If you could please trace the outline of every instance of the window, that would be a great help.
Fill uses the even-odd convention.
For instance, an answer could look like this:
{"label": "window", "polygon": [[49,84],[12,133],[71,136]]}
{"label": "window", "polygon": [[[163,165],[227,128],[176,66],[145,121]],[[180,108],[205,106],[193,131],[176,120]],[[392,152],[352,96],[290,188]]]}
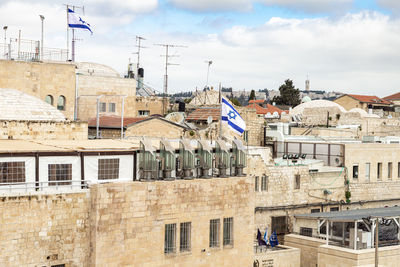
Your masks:
{"label": "window", "polygon": [[357,165],[353,165],[353,179],[358,179],[359,171],[359,166]]}
{"label": "window", "polygon": [[210,220],[210,229],[209,244],[210,248],[217,247],[219,247],[220,223],[220,219],[212,219],[214,220]]}
{"label": "window", "polygon": [[319,213],[320,212],[320,208],[315,208],[317,209],[311,209],[311,213]]}
{"label": "window", "polygon": [[300,189],[300,176],[301,175],[297,174],[295,176],[295,189]]}
{"label": "window", "polygon": [[98,178],[99,180],[118,179],[119,177],[119,158],[114,158],[112,159],[98,159]]}
{"label": "window", "polygon": [[14,183],[25,182],[25,162],[1,162],[0,165],[0,183]]}
{"label": "window", "polygon": [[187,222],[183,223],[180,223],[180,251],[182,252],[191,250],[191,222]]}
{"label": "window", "polygon": [[229,218],[224,218],[223,221],[223,245],[226,246],[230,245],[231,247],[233,244],[233,218],[231,217]]}
{"label": "window", "polygon": [[110,112],[114,113],[116,109],[116,104],[114,103],[109,103],[109,112]]}
{"label": "window", "polygon": [[99,112],[106,112],[106,103],[104,102],[100,102],[99,105]]}
{"label": "window", "polygon": [[366,181],[370,181],[370,163],[366,163],[365,168],[365,177]]}
{"label": "window", "polygon": [[51,267],[65,267],[65,264],[58,264],[56,265],[51,265]]}
{"label": "window", "polygon": [[150,111],[148,110],[139,110],[138,113],[139,116],[149,116],[150,115]]}
{"label": "window", "polygon": [[246,129],[243,133],[243,139],[247,144],[248,140],[248,132]]}
{"label": "window", "polygon": [[175,253],[176,249],[175,245],[176,241],[176,224],[166,224],[165,227],[165,244],[164,253],[166,254]]}
{"label": "window", "polygon": [[382,163],[378,163],[377,166],[377,179],[381,179],[382,177]]}
{"label": "window", "polygon": [[57,109],[60,110],[65,110],[66,103],[66,99],[65,97],[61,95],[62,96],[59,96],[57,104]]}
{"label": "window", "polygon": [[48,94],[45,98],[45,102],[51,105],[53,105],[53,100],[54,102],[53,97],[54,96],[49,95]]}
{"label": "window", "polygon": [[400,178],[400,162],[398,162],[398,178]]}
{"label": "window", "polygon": [[275,230],[277,234],[283,234],[287,233],[287,225],[286,227],[287,221],[287,217],[285,216],[279,216],[277,217],[271,217],[271,223],[272,231]]}
{"label": "window", "polygon": [[300,235],[312,237],[312,228],[300,227]]}
{"label": "window", "polygon": [[[51,181],[65,181],[72,180],[72,164],[49,164],[48,167],[48,180]],[[51,186],[62,185],[69,185],[72,183],[70,182],[53,182],[48,184]]]}
{"label": "window", "polygon": [[259,176],[255,176],[255,192],[258,192],[259,190]]}
{"label": "window", "polygon": [[265,175],[263,175],[261,181],[261,191],[267,191],[268,189],[268,177]]}
{"label": "window", "polygon": [[331,207],[330,209],[331,213],[333,211],[339,211],[339,207]]}
{"label": "window", "polygon": [[392,177],[392,175],[393,171],[392,173],[393,166],[392,162],[389,162],[388,165],[388,178],[391,179]]}

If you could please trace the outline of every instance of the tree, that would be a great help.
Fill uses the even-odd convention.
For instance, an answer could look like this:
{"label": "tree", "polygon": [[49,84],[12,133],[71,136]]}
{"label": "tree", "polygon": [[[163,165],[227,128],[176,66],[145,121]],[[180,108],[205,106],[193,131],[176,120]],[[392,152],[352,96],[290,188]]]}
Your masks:
{"label": "tree", "polygon": [[236,106],[242,106],[238,99],[234,98],[231,98],[230,101]]}
{"label": "tree", "polygon": [[256,98],[255,94],[255,90],[251,90],[251,92],[249,98],[249,102],[251,100],[255,100]]}
{"label": "tree", "polygon": [[293,84],[293,80],[287,79],[284,84],[283,83],[280,87],[279,86],[280,96],[275,96],[272,101],[279,105],[288,105],[293,107],[298,105],[301,103],[300,96],[300,90],[295,88]]}

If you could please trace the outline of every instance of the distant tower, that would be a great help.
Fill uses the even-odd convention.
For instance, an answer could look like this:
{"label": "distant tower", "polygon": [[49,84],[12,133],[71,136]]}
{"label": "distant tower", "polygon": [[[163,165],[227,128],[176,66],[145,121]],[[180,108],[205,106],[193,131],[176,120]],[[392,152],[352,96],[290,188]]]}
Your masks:
{"label": "distant tower", "polygon": [[310,81],[308,77],[308,74],[307,76],[307,80],[305,82],[305,89],[306,91],[310,91]]}

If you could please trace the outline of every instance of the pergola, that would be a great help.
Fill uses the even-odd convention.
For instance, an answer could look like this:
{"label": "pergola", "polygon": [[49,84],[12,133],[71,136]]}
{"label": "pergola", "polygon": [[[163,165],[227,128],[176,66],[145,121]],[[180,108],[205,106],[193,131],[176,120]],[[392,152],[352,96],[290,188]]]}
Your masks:
{"label": "pergola", "polygon": [[[353,249],[357,251],[357,231],[358,223],[363,223],[371,234],[371,246],[375,245],[376,246],[379,240],[378,233],[379,224],[384,224],[389,225],[393,221],[397,225],[398,231],[397,239],[400,240],[400,207],[383,207],[381,208],[360,209],[354,210],[350,210],[327,212],[296,215],[295,216],[296,218],[313,219],[318,221],[318,237],[326,237],[326,244],[329,245],[329,240],[332,236],[330,228],[334,222],[339,223],[343,223],[342,236],[342,242],[345,243],[345,223],[354,223],[354,245]],[[320,228],[326,222],[326,235],[320,233]]]}

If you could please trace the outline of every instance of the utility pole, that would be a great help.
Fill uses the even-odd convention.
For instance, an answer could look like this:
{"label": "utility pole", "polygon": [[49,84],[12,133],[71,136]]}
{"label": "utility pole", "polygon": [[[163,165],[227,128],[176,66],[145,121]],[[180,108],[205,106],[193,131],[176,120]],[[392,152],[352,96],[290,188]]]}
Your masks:
{"label": "utility pole", "polygon": [[163,116],[166,112],[166,97],[168,93],[168,66],[171,65],[178,65],[180,64],[171,63],[167,60],[171,57],[179,57],[179,55],[169,55],[169,48],[179,47],[182,48],[187,48],[187,46],[170,44],[155,44],[153,45],[165,47],[166,50],[165,55],[160,55],[164,57],[165,57],[165,69],[163,95]]}
{"label": "utility pole", "polygon": [[207,76],[206,87],[208,87],[209,77],[209,75],[210,65],[214,62],[210,60],[208,61],[206,61],[204,62],[208,64]]}

